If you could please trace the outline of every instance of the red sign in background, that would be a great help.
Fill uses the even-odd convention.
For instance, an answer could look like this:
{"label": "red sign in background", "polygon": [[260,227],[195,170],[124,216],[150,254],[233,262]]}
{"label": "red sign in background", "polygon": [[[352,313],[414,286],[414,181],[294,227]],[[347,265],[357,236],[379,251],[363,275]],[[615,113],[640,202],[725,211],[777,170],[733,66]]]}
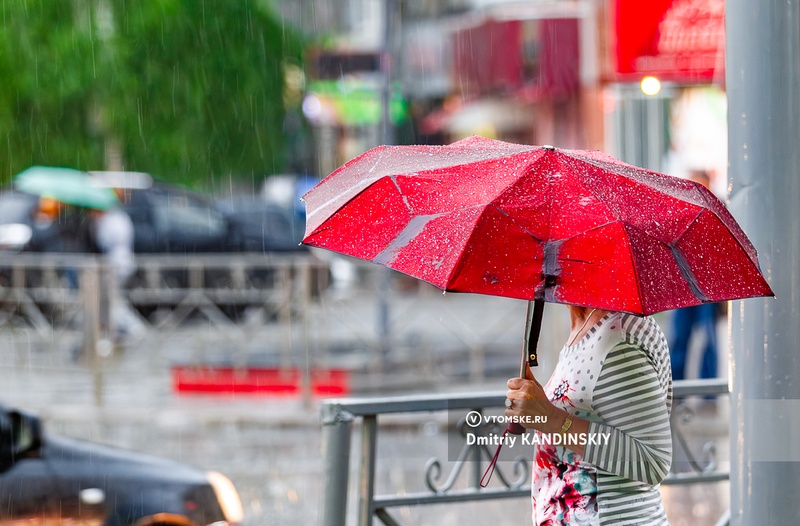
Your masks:
{"label": "red sign in background", "polygon": [[646,75],[652,75],[664,80],[686,83],[724,83],[724,46],[725,38],[724,15],[724,0],[632,0],[615,0],[613,32],[617,80],[637,81]]}

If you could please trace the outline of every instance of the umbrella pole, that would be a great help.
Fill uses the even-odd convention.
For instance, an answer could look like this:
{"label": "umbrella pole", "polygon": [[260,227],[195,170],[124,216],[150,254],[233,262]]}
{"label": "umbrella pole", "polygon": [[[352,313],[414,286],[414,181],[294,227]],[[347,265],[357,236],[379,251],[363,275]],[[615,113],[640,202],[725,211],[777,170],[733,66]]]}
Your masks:
{"label": "umbrella pole", "polygon": [[532,301],[528,301],[525,332],[524,336],[519,378],[525,378],[526,374],[526,365],[533,367],[538,366],[538,355],[537,351],[539,336],[540,336],[544,307],[544,299],[537,299]]}
{"label": "umbrella pole", "polygon": [[[538,366],[537,348],[542,324],[544,305],[544,300],[538,299],[528,302],[526,318],[526,326],[524,335],[519,378],[526,378],[526,365],[533,367]],[[515,422],[510,422],[506,432],[519,435],[526,431],[523,426]]]}

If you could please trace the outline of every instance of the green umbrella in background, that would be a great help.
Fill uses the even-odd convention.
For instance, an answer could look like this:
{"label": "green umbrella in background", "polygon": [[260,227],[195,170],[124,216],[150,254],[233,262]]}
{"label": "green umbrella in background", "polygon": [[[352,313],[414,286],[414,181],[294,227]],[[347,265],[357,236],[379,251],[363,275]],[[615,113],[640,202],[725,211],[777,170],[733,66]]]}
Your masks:
{"label": "green umbrella in background", "polygon": [[39,166],[33,166],[15,175],[13,182],[15,189],[27,193],[52,198],[65,203],[92,209],[104,210],[119,205],[119,200],[111,188],[94,185],[88,175],[84,172],[68,168]]}

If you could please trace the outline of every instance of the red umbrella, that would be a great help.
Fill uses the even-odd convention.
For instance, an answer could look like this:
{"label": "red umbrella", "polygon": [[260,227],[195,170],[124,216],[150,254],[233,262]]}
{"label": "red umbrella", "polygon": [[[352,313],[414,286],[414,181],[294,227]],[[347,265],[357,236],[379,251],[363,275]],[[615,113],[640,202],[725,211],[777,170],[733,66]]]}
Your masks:
{"label": "red umbrella", "polygon": [[304,243],[371,261],[429,282],[446,291],[467,292],[570,304],[644,315],[693,305],[774,294],[759,270],[756,251],[723,203],[701,184],[629,165],[599,152],[527,146],[474,137],[445,146],[381,146],[368,151],[333,172],[304,196],[308,213]]}
{"label": "red umbrella", "polygon": [[774,295],[759,269],[756,250],[721,201],[700,184],[625,164],[603,153],[521,145],[474,137],[445,146],[383,146],[370,150],[339,168],[306,194],[307,225],[304,243],[378,263],[431,283],[444,290],[477,293],[594,307],[643,315],[709,302]]}

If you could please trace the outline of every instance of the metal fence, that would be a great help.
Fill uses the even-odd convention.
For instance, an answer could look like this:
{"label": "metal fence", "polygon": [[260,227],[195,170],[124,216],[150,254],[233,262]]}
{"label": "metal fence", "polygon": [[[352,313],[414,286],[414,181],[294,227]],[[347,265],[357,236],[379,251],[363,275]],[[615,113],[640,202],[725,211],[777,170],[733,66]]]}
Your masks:
{"label": "metal fence", "polygon": [[[450,463],[451,471],[440,485],[442,459],[431,458],[416,471],[424,475],[427,492],[375,495],[375,478],[378,459],[376,454],[381,427],[379,420],[392,415],[475,411],[482,413],[488,409],[503,407],[504,393],[416,396],[330,400],[323,403],[321,411],[325,484],[321,511],[322,523],[327,526],[341,526],[348,523],[349,480],[351,473],[352,432],[355,424],[361,424],[360,455],[355,464],[357,496],[356,525],[367,526],[376,518],[388,526],[400,526],[391,512],[392,508],[501,499],[530,498],[529,469],[523,458],[513,463],[513,476],[503,472],[503,467],[498,466],[495,476],[501,484],[486,488],[480,487],[480,480],[493,453],[485,446],[471,445],[464,441],[458,453]],[[667,485],[682,485],[726,481],[730,474],[720,470],[714,440],[705,440],[700,444],[690,444],[692,437],[682,428],[693,416],[693,412],[684,402],[679,402],[672,414],[674,453],[673,469],[662,484]],[[729,394],[726,380],[677,380],[674,385],[674,396],[678,402],[696,396],[704,397]],[[723,515],[717,524],[727,524],[727,516]],[[465,422],[459,421],[455,428],[462,428]],[[688,465],[691,469],[687,471],[677,471]],[[463,484],[455,484],[460,477]]]}
{"label": "metal fence", "polygon": [[310,300],[311,295],[327,286],[328,272],[326,263],[307,255],[252,254],[154,255],[136,257],[136,270],[126,283],[115,283],[114,274],[102,257],[83,254],[0,254],[0,325],[29,326],[43,333],[77,326],[76,319],[84,314],[93,302],[103,305],[114,300],[124,302],[148,328],[168,329],[177,327],[191,318],[201,316],[205,321],[220,325],[238,323],[244,316],[257,314],[267,319],[276,319],[287,315],[290,309]]}
{"label": "metal fence", "polygon": [[[150,367],[178,364],[193,366],[230,366],[240,369],[264,365],[286,369],[342,369],[352,372],[351,391],[365,393],[388,388],[427,388],[439,381],[443,367],[452,375],[464,375],[477,382],[496,372],[516,369],[516,354],[504,352],[519,345],[524,311],[517,300],[464,294],[444,295],[432,286],[372,264],[345,259],[321,259],[311,252],[298,254],[262,254],[137,255],[135,274],[119,288],[113,274],[101,256],[69,254],[0,254],[0,334],[19,349],[32,344],[50,351],[49,358],[84,360],[97,373],[97,404],[102,404],[103,371],[122,356],[148,354]],[[120,327],[129,333],[117,340]],[[544,334],[541,346],[547,346],[549,335]],[[391,370],[391,375],[371,374]]]}

